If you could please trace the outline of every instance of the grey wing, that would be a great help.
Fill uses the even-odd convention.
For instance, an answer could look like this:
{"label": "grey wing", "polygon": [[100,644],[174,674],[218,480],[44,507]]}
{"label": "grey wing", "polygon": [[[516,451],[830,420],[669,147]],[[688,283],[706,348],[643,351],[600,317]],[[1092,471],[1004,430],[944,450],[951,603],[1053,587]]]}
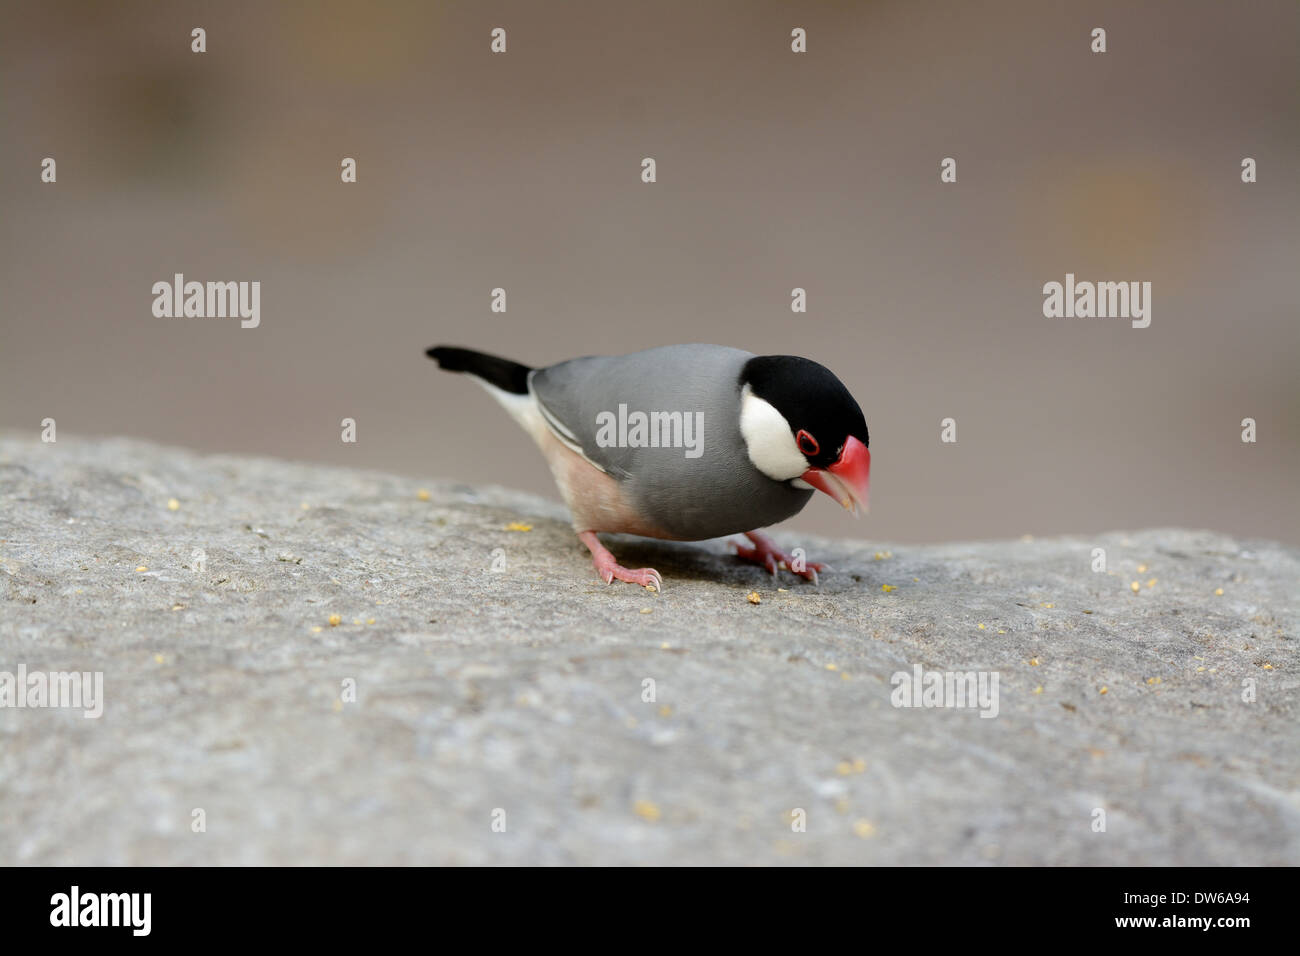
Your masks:
{"label": "grey wing", "polygon": [[681,345],[656,348],[624,356],[578,358],[532,372],[528,383],[545,420],[559,439],[603,471],[622,481],[637,473],[637,462],[644,457],[644,448],[603,446],[597,440],[601,413],[618,415],[620,405],[639,412],[695,410],[720,389],[733,389],[745,362],[753,355],[741,350],[711,345]]}

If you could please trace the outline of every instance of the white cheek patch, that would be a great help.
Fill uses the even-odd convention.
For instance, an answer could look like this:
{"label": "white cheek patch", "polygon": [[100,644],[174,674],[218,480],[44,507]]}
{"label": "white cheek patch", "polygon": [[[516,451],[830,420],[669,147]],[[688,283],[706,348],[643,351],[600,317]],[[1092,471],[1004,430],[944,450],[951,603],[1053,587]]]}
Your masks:
{"label": "white cheek patch", "polygon": [[740,429],[746,444],[749,459],[760,472],[775,480],[782,481],[798,478],[811,466],[797,447],[788,422],[776,408],[764,400],[753,395],[747,384],[742,392]]}

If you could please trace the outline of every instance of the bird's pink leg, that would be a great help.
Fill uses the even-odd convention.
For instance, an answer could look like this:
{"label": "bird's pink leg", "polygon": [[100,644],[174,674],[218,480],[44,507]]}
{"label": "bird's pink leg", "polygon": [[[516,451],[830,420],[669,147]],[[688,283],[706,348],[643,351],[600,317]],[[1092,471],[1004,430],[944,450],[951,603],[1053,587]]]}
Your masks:
{"label": "bird's pink leg", "polygon": [[818,572],[828,570],[828,565],[804,560],[802,569],[795,570],[796,559],[779,549],[773,540],[758,531],[745,533],[755,546],[750,548],[735,542],[730,542],[741,559],[766,567],[775,577],[779,566],[783,564],[787,569],[811,581],[815,584],[819,584]]}
{"label": "bird's pink leg", "polygon": [[653,586],[657,593],[663,591],[662,577],[656,570],[649,568],[631,570],[619,565],[610,551],[601,544],[594,531],[578,532],[578,538],[591,552],[594,566],[599,577],[607,584],[611,583],[614,579],[643,586]]}

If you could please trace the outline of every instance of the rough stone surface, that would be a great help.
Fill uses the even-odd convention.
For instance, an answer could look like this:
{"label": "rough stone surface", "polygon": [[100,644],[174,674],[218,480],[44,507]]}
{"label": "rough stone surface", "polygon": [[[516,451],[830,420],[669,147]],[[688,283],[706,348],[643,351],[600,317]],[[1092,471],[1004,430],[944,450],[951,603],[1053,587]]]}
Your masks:
{"label": "rough stone surface", "polygon": [[[106,705],[97,721],[70,709],[0,708],[0,863],[87,864],[383,863],[1300,864],[1296,635],[1300,550],[1184,529],[930,547],[777,538],[835,566],[819,588],[735,562],[721,541],[689,546],[614,539],[621,560],[655,565],[667,579],[664,594],[597,582],[558,505],[504,491],[266,460],[206,456],[127,440],[41,442],[13,435],[0,439],[0,671],[103,671]],[[893,707],[891,674],[924,669],[998,673],[998,716],[986,720],[974,709]],[[1092,571],[1096,547],[1105,548],[1109,572]],[[355,679],[357,702],[340,701],[344,680]],[[191,832],[194,809],[204,810],[207,832]],[[505,810],[506,832],[492,832],[494,809]],[[806,833],[792,829],[793,809],[806,812]]]}

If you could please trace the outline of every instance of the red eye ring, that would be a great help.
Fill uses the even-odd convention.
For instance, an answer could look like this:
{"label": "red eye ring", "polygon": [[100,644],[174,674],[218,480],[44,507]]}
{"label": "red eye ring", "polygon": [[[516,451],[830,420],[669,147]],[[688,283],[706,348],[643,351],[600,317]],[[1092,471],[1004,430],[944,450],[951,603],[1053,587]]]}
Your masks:
{"label": "red eye ring", "polygon": [[818,454],[819,450],[819,444],[815,438],[806,430],[801,429],[796,436],[796,443],[800,451],[806,456],[812,456]]}

